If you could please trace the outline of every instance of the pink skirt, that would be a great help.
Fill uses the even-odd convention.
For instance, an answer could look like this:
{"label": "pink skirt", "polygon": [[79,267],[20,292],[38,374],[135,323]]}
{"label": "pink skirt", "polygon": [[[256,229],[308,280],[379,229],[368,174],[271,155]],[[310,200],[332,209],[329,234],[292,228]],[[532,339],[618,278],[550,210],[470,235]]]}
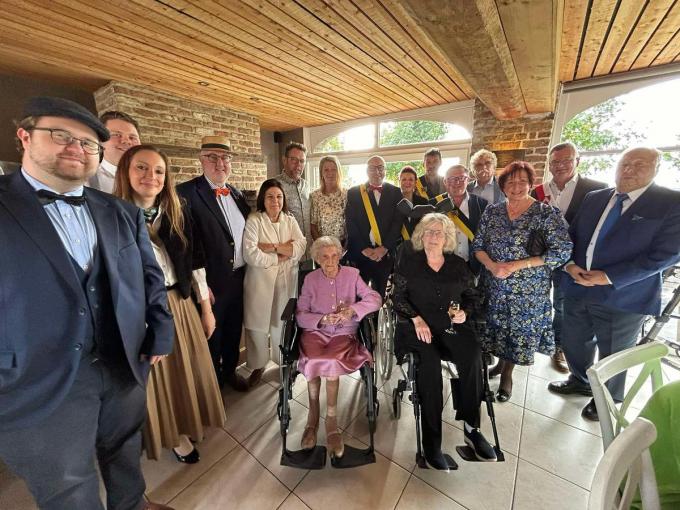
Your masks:
{"label": "pink skirt", "polygon": [[300,356],[298,362],[298,370],[308,380],[318,377],[334,377],[351,373],[356,371],[367,362],[373,362],[372,357],[368,350],[361,344],[355,335],[342,335],[330,336],[318,331],[303,331],[300,343]]}

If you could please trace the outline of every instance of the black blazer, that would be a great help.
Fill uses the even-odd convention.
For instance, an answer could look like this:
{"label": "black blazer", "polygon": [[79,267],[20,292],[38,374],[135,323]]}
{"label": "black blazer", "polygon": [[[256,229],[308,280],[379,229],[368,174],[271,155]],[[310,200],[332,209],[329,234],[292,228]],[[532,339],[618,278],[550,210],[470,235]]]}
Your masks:
{"label": "black blazer", "polygon": [[[404,218],[397,210],[397,205],[403,197],[400,188],[388,183],[384,183],[379,206],[375,201],[374,194],[369,190],[368,194],[381,235],[382,245],[390,251],[394,250],[401,239],[401,228]],[[370,225],[361,196],[359,186],[354,186],[348,190],[345,214],[348,248],[348,258],[353,261],[359,261],[366,258],[360,253],[366,248],[373,246],[370,240]]]}
{"label": "black blazer", "polygon": [[[403,225],[406,229],[410,237],[420,220],[421,219],[415,219],[404,217]],[[430,202],[425,198],[417,194],[415,191],[412,198],[412,205],[415,206],[422,205],[426,205]]]}
{"label": "black blazer", "polygon": [[193,239],[193,220],[189,209],[183,206],[184,224],[183,232],[188,241],[186,247],[177,235],[173,233],[168,217],[164,215],[161,219],[160,227],[157,234],[164,245],[171,261],[177,278],[177,289],[185,300],[191,295],[191,279],[193,270],[205,267],[205,259],[201,241]]}
{"label": "black blazer", "polygon": [[[88,333],[87,298],[75,272],[69,255],[33,190],[21,173],[0,177],[0,430],[32,425],[45,418],[59,406],[68,393],[75,379]],[[174,324],[168,307],[163,275],[155,259],[142,212],[137,206],[86,186],[84,193],[97,233],[98,250],[110,283],[111,301],[126,359],[138,384],[145,388],[149,367],[148,361],[139,361],[140,354],[159,355],[171,353],[174,337]]]}
{"label": "black blazer", "polygon": [[[200,243],[203,251],[208,285],[215,295],[229,291],[233,268],[234,258],[234,241],[223,214],[217,201],[215,193],[204,176],[200,176],[177,186],[178,193],[185,200],[187,209],[192,219],[193,241]],[[227,184],[238,207],[245,219],[250,214],[250,209],[242,193],[232,186]]]}
{"label": "black blazer", "polygon": [[[602,182],[587,178],[579,175],[572,199],[567,210],[564,214],[564,217],[568,224],[571,224],[583,200],[588,193],[592,191],[607,188],[606,184]],[[530,195],[536,199],[537,197],[537,193],[536,189],[540,187],[545,188],[545,184],[541,184],[531,191]]]}

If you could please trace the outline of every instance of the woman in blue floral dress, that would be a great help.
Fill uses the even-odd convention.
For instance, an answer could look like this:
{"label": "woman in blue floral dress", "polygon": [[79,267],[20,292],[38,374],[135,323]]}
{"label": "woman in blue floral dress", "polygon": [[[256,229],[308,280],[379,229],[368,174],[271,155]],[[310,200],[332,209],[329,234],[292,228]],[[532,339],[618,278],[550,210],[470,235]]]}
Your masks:
{"label": "woman in blue floral dress", "polygon": [[[499,363],[491,370],[491,375],[502,375],[496,398],[502,403],[510,399],[512,390],[512,373],[515,365],[533,365],[535,351],[550,355],[554,350],[554,334],[552,328],[550,294],[552,272],[569,260],[573,246],[565,222],[557,209],[534,200],[529,194],[535,179],[535,171],[529,163],[517,161],[508,165],[497,180],[509,201],[487,206],[481,218],[472,248],[477,258],[483,265],[482,284],[487,297],[487,323],[482,338],[487,349],[499,358]],[[535,241],[530,247],[530,238]]]}

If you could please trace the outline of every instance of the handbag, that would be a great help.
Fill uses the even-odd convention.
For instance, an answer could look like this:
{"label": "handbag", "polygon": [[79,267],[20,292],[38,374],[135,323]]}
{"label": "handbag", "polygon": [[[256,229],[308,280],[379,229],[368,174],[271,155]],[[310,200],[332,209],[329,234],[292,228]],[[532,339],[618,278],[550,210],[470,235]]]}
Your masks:
{"label": "handbag", "polygon": [[527,242],[526,248],[527,252],[530,257],[541,256],[547,251],[547,244],[544,236],[542,232],[538,230],[532,230],[529,235]]}

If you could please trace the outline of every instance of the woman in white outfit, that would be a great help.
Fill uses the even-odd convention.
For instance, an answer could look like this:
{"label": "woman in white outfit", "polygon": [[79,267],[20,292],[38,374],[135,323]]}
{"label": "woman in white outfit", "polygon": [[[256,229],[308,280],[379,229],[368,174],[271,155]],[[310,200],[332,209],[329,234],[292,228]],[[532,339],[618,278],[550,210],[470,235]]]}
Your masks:
{"label": "woman in white outfit", "polygon": [[260,382],[265,365],[270,359],[279,363],[279,347],[282,323],[280,317],[289,299],[296,296],[297,286],[298,262],[305,252],[306,240],[293,216],[288,213],[285,196],[280,183],[275,179],[268,179],[261,186],[257,199],[257,211],[251,214],[246,222],[243,240],[243,248],[244,258],[248,266],[244,284],[244,324],[246,332],[247,366],[252,372],[249,381],[251,388]]}

